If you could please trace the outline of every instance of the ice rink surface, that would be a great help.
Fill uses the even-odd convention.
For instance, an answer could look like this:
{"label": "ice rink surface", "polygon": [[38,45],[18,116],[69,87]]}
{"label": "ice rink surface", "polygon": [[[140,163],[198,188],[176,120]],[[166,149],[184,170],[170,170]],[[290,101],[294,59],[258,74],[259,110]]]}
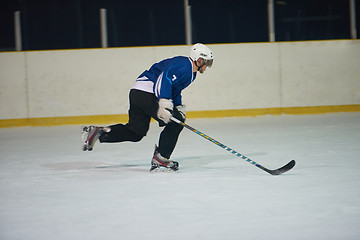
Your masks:
{"label": "ice rink surface", "polygon": [[182,133],[172,158],[180,162],[180,171],[149,173],[151,157],[161,129],[153,122],[147,136],[140,143],[96,144],[93,152],[82,152],[80,145],[80,126],[32,127],[0,129],[0,240],[103,240],[122,239],[190,240],[277,239],[358,240],[360,236],[360,113],[340,113],[336,114],[267,116],[251,118],[189,119],[188,124],[272,170],[279,167],[294,159],[298,162],[295,168],[280,176],[272,176],[186,129]]}

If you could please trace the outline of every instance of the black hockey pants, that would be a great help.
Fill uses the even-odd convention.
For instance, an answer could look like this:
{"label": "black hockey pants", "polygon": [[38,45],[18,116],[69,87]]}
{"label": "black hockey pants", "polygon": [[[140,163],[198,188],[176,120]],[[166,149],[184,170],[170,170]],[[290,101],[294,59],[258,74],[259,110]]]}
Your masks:
{"label": "black hockey pants", "polygon": [[[165,126],[164,130],[161,132],[158,145],[158,151],[163,157],[170,158],[171,155],[176,145],[179,135],[183,128],[183,126],[173,122],[166,124],[157,117],[158,107],[158,100],[154,94],[134,89],[131,89],[129,96],[130,101],[129,118],[129,122],[126,124],[118,124],[110,126],[111,131],[107,133],[103,133],[99,138],[100,142],[120,142],[127,141],[138,142],[146,135],[149,129],[151,117],[158,121],[160,126]],[[178,119],[183,121],[182,116],[175,107],[173,110],[173,116]]]}

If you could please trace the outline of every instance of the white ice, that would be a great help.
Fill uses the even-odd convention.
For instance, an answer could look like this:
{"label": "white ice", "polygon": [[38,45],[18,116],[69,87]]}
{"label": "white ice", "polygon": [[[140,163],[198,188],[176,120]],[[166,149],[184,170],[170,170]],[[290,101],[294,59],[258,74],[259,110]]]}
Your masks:
{"label": "white ice", "polygon": [[180,163],[180,171],[149,173],[150,160],[161,129],[153,122],[147,136],[140,143],[96,144],[93,152],[82,152],[80,146],[80,126],[34,127],[0,129],[0,240],[102,240],[123,239],[190,240],[277,239],[298,239],[337,240],[360,239],[360,113],[340,113],[338,114],[267,116],[252,118],[189,119],[187,123],[268,168],[275,169],[294,159],[298,162],[294,169],[280,176],[273,176],[239,158],[188,130],[184,129],[172,158]]}

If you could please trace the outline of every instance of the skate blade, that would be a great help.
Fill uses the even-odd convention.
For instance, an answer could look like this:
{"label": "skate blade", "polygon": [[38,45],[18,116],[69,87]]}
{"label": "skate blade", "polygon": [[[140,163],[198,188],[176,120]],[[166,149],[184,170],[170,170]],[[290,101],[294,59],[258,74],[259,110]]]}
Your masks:
{"label": "skate blade", "polygon": [[175,172],[179,170],[177,169],[170,168],[163,166],[153,166],[150,168],[150,172]]}

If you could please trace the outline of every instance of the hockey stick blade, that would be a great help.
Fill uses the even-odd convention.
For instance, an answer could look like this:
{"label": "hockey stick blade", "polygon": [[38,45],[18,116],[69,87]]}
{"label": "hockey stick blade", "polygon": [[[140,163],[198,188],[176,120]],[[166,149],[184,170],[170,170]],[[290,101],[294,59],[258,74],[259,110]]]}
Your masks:
{"label": "hockey stick blade", "polygon": [[213,143],[233,154],[239,157],[253,165],[272,175],[280,175],[290,170],[294,167],[296,163],[295,160],[292,160],[287,164],[279,169],[271,170],[264,167],[258,163],[245,156],[231,148],[214,139],[207,135],[197,130],[183,122],[171,116],[171,120],[176,123],[186,128],[200,136]]}
{"label": "hockey stick blade", "polygon": [[294,167],[296,163],[295,160],[291,160],[291,161],[282,167],[278,169],[272,170],[268,169],[264,167],[259,164],[256,165],[256,166],[272,175],[280,175],[290,170]]}

